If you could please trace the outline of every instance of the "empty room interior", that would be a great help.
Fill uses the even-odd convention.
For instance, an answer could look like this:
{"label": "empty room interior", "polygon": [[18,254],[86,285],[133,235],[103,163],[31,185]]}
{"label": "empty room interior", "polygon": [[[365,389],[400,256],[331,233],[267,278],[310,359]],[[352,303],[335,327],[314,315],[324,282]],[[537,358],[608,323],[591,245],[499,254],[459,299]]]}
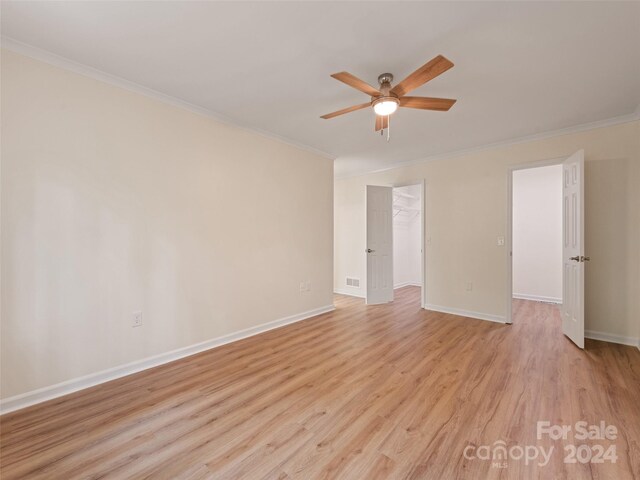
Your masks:
{"label": "empty room interior", "polygon": [[423,2],[0,1],[0,275],[0,479],[254,479],[259,480],[640,479],[640,2]]}

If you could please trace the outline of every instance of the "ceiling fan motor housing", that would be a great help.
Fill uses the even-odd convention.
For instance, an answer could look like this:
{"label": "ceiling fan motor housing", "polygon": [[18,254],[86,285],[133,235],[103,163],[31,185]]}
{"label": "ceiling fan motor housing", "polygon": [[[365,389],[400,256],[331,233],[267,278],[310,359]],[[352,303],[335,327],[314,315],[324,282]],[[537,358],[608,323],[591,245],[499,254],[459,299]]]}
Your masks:
{"label": "ceiling fan motor housing", "polygon": [[382,93],[382,97],[386,97],[390,96],[391,84],[394,78],[391,73],[384,73],[378,76],[378,80],[380,87],[380,92]]}
{"label": "ceiling fan motor housing", "polygon": [[382,86],[386,83],[390,85],[393,80],[394,76],[390,73],[384,73],[380,75],[379,74],[378,81],[381,86]]}

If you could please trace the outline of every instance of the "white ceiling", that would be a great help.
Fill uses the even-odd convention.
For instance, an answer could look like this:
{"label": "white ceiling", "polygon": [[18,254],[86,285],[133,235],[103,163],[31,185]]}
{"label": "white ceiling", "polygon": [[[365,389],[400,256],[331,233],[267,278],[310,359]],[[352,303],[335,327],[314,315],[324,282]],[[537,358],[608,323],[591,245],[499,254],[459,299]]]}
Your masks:
{"label": "white ceiling", "polygon": [[[389,167],[395,164],[633,113],[640,103],[640,3],[586,2],[546,3],[309,2],[2,2],[2,34],[6,36],[218,113],[239,125],[265,131],[327,153],[336,158],[336,175],[342,176]],[[402,109],[391,118],[391,143],[373,133],[374,114],[367,109],[330,120],[319,119],[322,114],[369,100],[367,96],[329,77],[331,73],[346,70],[374,85],[379,73],[390,72],[399,80],[439,53],[449,57],[457,66],[411,94],[459,99],[449,113]]]}

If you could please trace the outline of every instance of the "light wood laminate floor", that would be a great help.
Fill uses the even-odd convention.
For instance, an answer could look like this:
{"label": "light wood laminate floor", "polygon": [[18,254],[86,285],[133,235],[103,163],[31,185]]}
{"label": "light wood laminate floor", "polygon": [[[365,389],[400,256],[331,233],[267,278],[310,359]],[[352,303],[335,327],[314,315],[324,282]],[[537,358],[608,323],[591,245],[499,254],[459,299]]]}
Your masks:
{"label": "light wood laminate floor", "polygon": [[[337,295],[335,311],[1,417],[1,479],[144,478],[175,479],[428,479],[545,478],[640,479],[640,351],[635,348],[588,340],[582,352],[561,334],[558,308],[537,302],[515,301],[512,326],[420,310],[418,288],[408,287],[396,291],[396,301],[384,306],[365,306],[361,299]],[[571,425],[580,420],[615,425],[619,432],[616,441],[536,440],[536,421]],[[505,465],[463,456],[466,447],[494,446],[499,440],[513,446],[556,447],[547,466],[511,459]],[[617,462],[564,464],[564,447],[572,443],[616,447]]]}

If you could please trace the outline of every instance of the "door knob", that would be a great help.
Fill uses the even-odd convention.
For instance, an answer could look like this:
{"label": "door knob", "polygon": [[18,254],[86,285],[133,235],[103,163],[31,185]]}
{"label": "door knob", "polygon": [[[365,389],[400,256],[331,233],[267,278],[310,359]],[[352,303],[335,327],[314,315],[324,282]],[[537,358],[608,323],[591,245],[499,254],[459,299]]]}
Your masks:
{"label": "door knob", "polygon": [[366,249],[366,253],[371,253],[375,252],[375,250],[369,249],[370,248]]}
{"label": "door knob", "polygon": [[583,262],[590,261],[590,257],[586,256],[573,256],[575,257],[570,257],[569,260],[572,260],[578,262]]}

